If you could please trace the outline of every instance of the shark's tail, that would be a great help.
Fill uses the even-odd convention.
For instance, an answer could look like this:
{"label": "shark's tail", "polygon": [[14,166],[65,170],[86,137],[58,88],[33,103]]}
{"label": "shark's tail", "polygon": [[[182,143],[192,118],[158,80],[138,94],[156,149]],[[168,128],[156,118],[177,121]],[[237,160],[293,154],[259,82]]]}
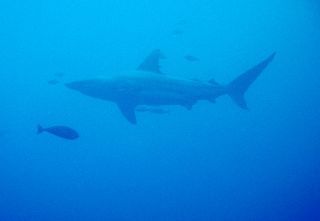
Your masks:
{"label": "shark's tail", "polygon": [[244,109],[248,109],[248,107],[244,97],[245,93],[253,82],[257,79],[257,78],[273,59],[275,55],[275,53],[273,53],[267,58],[252,68],[248,70],[239,76],[227,85],[227,93],[233,100],[238,106]]}

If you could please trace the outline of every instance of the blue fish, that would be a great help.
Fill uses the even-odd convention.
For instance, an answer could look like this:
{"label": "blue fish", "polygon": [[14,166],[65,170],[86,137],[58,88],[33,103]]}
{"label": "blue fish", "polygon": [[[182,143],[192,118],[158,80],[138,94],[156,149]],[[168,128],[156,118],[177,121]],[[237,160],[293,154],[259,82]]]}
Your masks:
{"label": "blue fish", "polygon": [[63,126],[54,126],[46,128],[41,127],[43,126],[38,125],[37,130],[37,134],[41,134],[42,132],[46,132],[65,139],[72,140],[77,139],[79,136],[78,132],[73,129],[69,127]]}
{"label": "blue fish", "polygon": [[188,61],[193,62],[200,61],[198,60],[200,59],[195,56],[188,54],[183,57]]}

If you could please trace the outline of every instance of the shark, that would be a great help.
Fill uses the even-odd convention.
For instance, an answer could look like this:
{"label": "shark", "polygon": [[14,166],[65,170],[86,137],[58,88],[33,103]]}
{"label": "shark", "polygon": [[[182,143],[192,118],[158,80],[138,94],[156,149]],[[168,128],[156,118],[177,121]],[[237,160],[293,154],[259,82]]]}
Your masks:
{"label": "shark", "polygon": [[271,54],[259,63],[244,72],[227,84],[219,84],[213,79],[206,81],[177,77],[165,74],[161,71],[160,60],[165,58],[164,54],[158,49],[152,51],[136,69],[111,76],[93,78],[74,81],[64,84],[68,88],[77,91],[85,95],[90,97],[115,103],[124,117],[132,124],[137,124],[136,113],[137,106],[148,106],[152,107],[159,106],[167,106],[176,105],[184,107],[189,110],[199,101],[204,100],[214,103],[219,96],[228,95],[234,102],[238,106],[243,109],[249,109],[245,98],[245,94],[249,88],[261,74],[274,58],[276,54],[275,52]]}

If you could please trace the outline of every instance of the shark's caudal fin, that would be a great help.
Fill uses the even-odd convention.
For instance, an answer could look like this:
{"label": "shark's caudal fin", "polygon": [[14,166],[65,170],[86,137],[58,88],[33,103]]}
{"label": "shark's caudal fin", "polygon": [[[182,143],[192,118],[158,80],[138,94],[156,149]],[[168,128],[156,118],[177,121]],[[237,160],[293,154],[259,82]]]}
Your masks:
{"label": "shark's caudal fin", "polygon": [[267,58],[252,68],[248,70],[239,76],[227,85],[227,93],[233,100],[238,106],[244,109],[248,109],[248,107],[246,103],[244,95],[247,90],[250,86],[257,78],[273,59],[275,55],[275,53],[273,53]]}
{"label": "shark's caudal fin", "polygon": [[42,126],[38,125],[37,126],[37,134],[39,134],[43,132],[44,130]]}

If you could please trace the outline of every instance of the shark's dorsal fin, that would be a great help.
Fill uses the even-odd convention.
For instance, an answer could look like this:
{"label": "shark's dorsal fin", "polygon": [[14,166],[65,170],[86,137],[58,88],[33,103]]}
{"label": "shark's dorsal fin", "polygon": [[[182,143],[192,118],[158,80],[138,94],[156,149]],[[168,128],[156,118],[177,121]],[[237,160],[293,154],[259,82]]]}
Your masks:
{"label": "shark's dorsal fin", "polygon": [[160,59],[164,59],[165,57],[159,49],[156,49],[152,51],[138,67],[137,70],[145,71],[150,72],[161,74],[163,74],[160,69],[159,61]]}
{"label": "shark's dorsal fin", "polygon": [[118,106],[120,110],[123,115],[130,123],[135,124],[137,123],[136,119],[135,110],[135,106],[130,104],[124,103],[118,103]]}

